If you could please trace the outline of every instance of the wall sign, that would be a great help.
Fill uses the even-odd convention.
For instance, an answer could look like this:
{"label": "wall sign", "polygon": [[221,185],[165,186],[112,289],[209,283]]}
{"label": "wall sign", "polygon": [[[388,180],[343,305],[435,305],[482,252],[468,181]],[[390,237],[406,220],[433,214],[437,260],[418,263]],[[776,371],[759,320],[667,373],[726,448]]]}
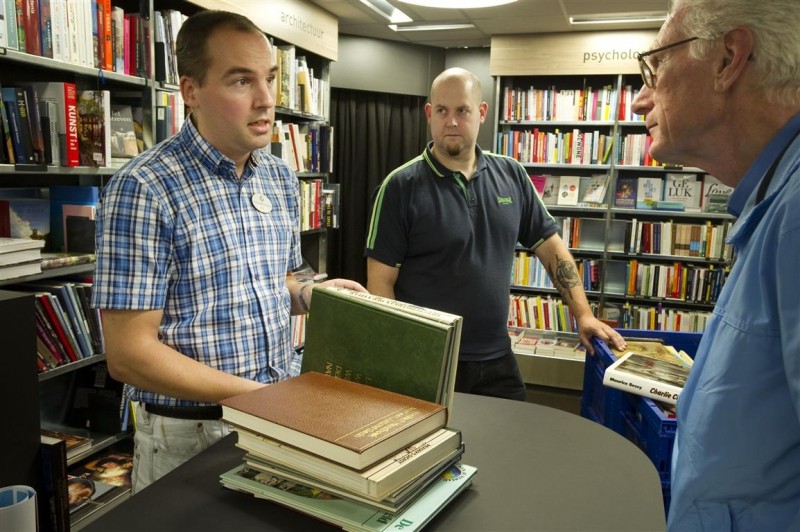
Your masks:
{"label": "wall sign", "polygon": [[638,63],[634,55],[636,51],[645,51],[651,47],[657,35],[657,30],[637,30],[633,31],[579,32],[552,34],[502,35],[492,37],[490,52],[490,74],[494,76],[539,75],[557,75],[634,74],[639,72]]}

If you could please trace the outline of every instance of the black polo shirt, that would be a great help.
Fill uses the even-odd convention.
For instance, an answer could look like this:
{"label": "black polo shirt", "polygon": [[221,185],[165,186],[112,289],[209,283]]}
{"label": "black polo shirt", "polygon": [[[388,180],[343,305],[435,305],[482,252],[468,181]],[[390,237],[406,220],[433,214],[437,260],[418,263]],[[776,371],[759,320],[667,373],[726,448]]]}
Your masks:
{"label": "black polo shirt", "polygon": [[511,272],[516,243],[534,249],[559,229],[541,201],[524,168],[514,159],[477,150],[477,170],[469,182],[461,172],[449,170],[433,157],[430,143],[422,154],[389,174],[373,195],[372,215],[367,237],[365,255],[386,264],[400,268],[394,291],[397,299],[463,316],[460,361],[487,360],[505,355],[509,349],[507,326]]}

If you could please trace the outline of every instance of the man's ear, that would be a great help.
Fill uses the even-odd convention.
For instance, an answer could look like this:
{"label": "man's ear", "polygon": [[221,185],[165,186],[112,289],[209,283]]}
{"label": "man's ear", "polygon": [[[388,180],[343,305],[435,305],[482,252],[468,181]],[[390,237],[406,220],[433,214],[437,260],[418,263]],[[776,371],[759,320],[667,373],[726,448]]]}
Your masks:
{"label": "man's ear", "polygon": [[754,44],[754,38],[752,32],[749,28],[739,27],[729,31],[722,37],[723,47],[723,55],[718,64],[715,74],[715,89],[722,91],[726,91],[740,78],[753,52]]}
{"label": "man's ear", "polygon": [[488,112],[488,103],[484,101],[482,101],[479,107],[480,121],[481,125],[485,122]]}
{"label": "man's ear", "polygon": [[180,91],[186,106],[192,108],[196,106],[196,90],[198,85],[195,79],[187,76],[181,76],[179,81]]}

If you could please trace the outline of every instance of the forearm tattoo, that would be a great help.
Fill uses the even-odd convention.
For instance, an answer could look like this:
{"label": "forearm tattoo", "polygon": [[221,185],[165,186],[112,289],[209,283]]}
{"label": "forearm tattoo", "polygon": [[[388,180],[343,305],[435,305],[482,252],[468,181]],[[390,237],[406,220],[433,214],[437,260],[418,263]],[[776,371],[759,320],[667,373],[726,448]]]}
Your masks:
{"label": "forearm tattoo", "polygon": [[572,288],[580,285],[580,279],[573,260],[564,260],[556,255],[556,264],[554,269],[549,272],[552,281],[555,287],[564,300],[568,302],[572,299],[571,292]]}

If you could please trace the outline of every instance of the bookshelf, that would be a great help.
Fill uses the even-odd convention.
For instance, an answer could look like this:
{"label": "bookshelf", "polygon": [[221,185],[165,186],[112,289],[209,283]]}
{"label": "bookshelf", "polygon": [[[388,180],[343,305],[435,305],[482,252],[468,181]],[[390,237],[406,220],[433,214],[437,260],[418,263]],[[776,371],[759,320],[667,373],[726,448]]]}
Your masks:
{"label": "bookshelf", "polygon": [[[10,41],[7,47],[0,47],[0,86],[15,87],[31,81],[40,84],[73,84],[76,91],[109,91],[109,103],[131,106],[139,152],[176,133],[185,115],[173,59],[174,39],[182,17],[204,9],[240,10],[285,49],[294,48],[305,59],[306,75],[299,80],[297,104],[285,100],[276,110],[276,118],[286,124],[294,124],[302,137],[309,164],[295,168],[302,185],[315,184],[320,190],[307,196],[316,213],[316,223],[300,231],[304,258],[318,272],[325,272],[327,253],[327,229],[319,205],[322,185],[328,181],[332,135],[325,135],[328,167],[319,155],[320,135],[310,141],[305,138],[327,125],[329,103],[328,64],[336,58],[337,20],[324,11],[292,0],[262,10],[256,15],[227,2],[127,0],[74,2],[52,1],[55,12],[67,5],[87,10],[76,29],[67,31],[53,20],[48,34],[36,36],[53,47],[35,51]],[[121,385],[106,375],[104,352],[94,352],[75,361],[38,373],[34,297],[19,290],[19,283],[69,280],[91,276],[95,265],[89,263],[48,270],[36,275],[0,281],[0,312],[11,327],[4,327],[0,338],[19,355],[11,367],[8,361],[0,363],[4,391],[25,389],[6,402],[16,405],[10,418],[3,418],[20,438],[19,452],[8,453],[9,468],[4,461],[2,484],[39,485],[39,432],[42,427],[85,435],[93,440],[93,447],[69,459],[68,467],[98,456],[101,450],[131,450],[131,431],[122,428],[119,420]],[[49,157],[29,165],[0,157],[0,201],[10,189],[31,189],[42,200],[49,201],[51,187],[64,185],[101,189],[126,160],[111,155],[92,167],[84,163],[73,167]],[[286,13],[290,20],[311,20],[320,31],[321,44],[308,40],[301,27],[274,28],[275,10]],[[107,497],[107,504],[71,516],[73,528],[81,528],[128,495],[124,490]],[[117,41],[114,29],[123,25],[132,28],[130,41]],[[107,10],[122,19],[98,16],[93,34],[92,9]],[[311,219],[312,207],[306,204],[302,217]],[[111,127],[106,126],[105,144],[111,142]],[[58,19],[72,27],[68,12]],[[68,110],[55,106],[69,124]],[[11,20],[0,20],[4,34]],[[294,73],[294,65],[283,73]]]}
{"label": "bookshelf", "polygon": [[[646,49],[655,37],[655,31],[620,31],[567,34],[500,36],[492,38],[490,73],[495,77],[494,150],[518,159],[532,176],[550,176],[539,181],[550,189],[542,194],[549,211],[561,225],[561,234],[573,254],[589,300],[597,317],[616,321],[622,328],[702,331],[733,258],[723,239],[733,220],[729,215],[696,211],[681,212],[655,209],[634,202],[629,208],[615,205],[617,185],[630,180],[635,187],[646,179],[663,184],[668,175],[683,180],[698,179],[702,191],[703,169],[664,166],[647,155],[649,140],[643,118],[631,113],[631,103],[642,83],[633,51]],[[518,248],[512,285],[509,325],[574,332],[568,316],[562,320],[563,307],[536,259]],[[590,177],[601,173],[609,176],[605,199],[601,204],[580,203],[583,187]],[[578,176],[580,184],[578,205],[564,205],[556,193],[564,176]],[[523,53],[534,48],[538,54]]]}

